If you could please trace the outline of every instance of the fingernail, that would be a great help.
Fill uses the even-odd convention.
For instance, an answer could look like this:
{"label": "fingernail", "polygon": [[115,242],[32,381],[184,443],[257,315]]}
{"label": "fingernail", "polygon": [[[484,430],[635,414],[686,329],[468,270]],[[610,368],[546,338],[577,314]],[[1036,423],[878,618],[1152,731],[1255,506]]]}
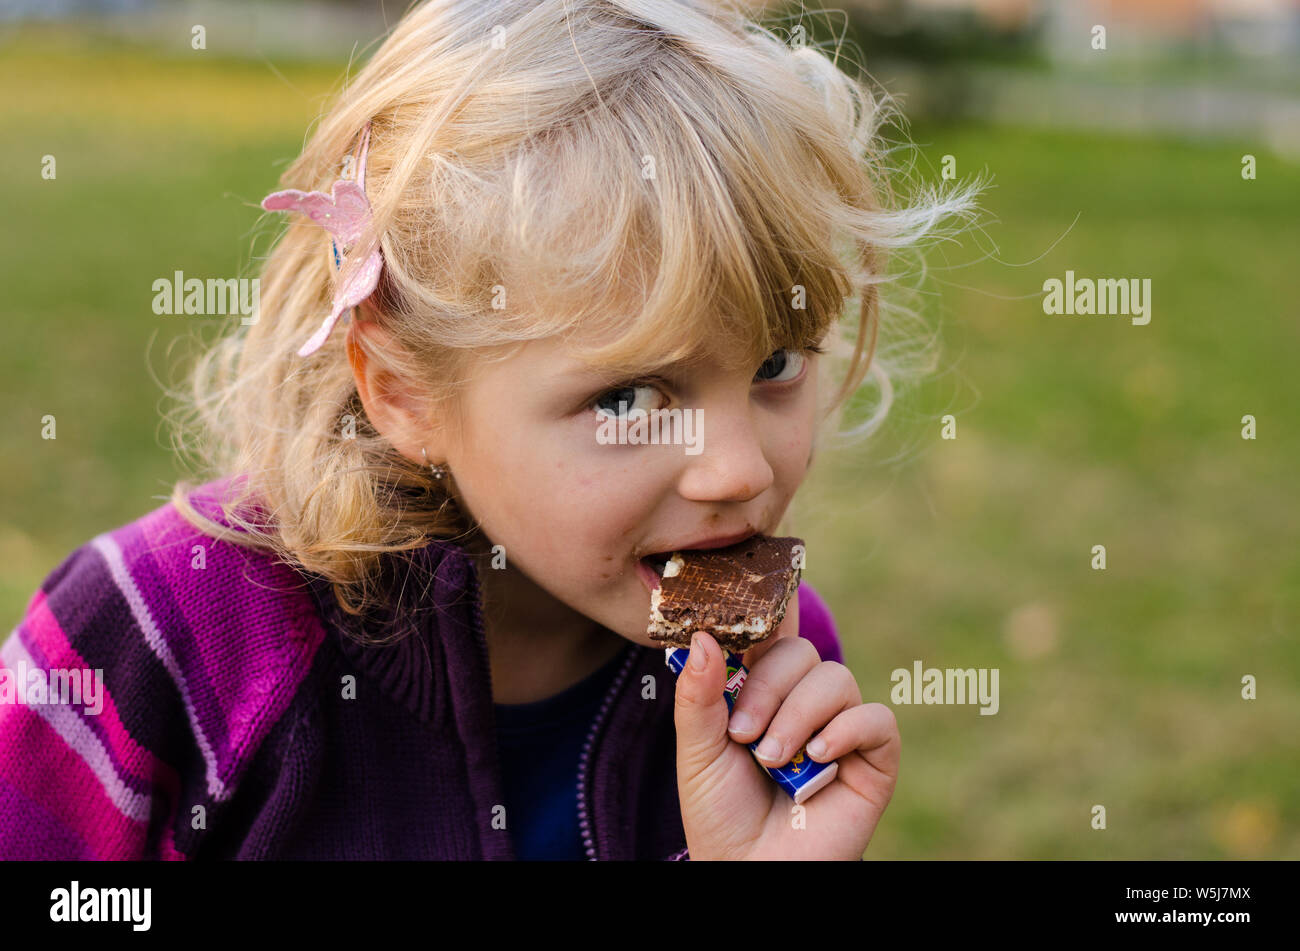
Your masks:
{"label": "fingernail", "polygon": [[735,712],[730,719],[729,727],[729,731],[741,734],[746,734],[753,731],[754,727],[754,721],[749,715],[743,712]]}
{"label": "fingernail", "polygon": [[781,743],[775,737],[767,736],[759,745],[755,750],[756,755],[763,759],[769,760],[775,760],[781,751]]}
{"label": "fingernail", "polygon": [[707,657],[704,650],[700,644],[698,634],[692,637],[689,659],[691,666],[698,671],[702,671],[707,666]]}
{"label": "fingernail", "polygon": [[824,740],[820,738],[815,738],[808,743],[806,747],[808,754],[814,758],[819,759],[823,758],[827,750],[827,746]]}

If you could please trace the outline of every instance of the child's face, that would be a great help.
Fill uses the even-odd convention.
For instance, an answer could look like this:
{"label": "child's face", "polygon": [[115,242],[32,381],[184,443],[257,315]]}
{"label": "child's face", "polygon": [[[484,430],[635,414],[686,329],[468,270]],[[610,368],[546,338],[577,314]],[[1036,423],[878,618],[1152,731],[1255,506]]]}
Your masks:
{"label": "child's face", "polygon": [[[489,545],[503,545],[508,571],[520,571],[536,585],[508,585],[511,591],[525,590],[539,603],[511,607],[554,617],[559,602],[636,643],[653,646],[646,634],[651,590],[638,559],[679,547],[718,547],[699,543],[754,532],[773,534],[809,466],[817,409],[817,356],[811,352],[783,350],[761,367],[723,375],[717,362],[675,369],[665,383],[616,391],[567,353],[562,339],[529,342],[507,360],[482,365],[462,392],[457,434],[440,446],[462,500],[481,527]],[[601,419],[592,405],[595,401],[617,416],[620,398],[632,409],[690,408],[695,415],[692,444],[603,444],[598,439]],[[661,439],[674,432],[663,426]]]}

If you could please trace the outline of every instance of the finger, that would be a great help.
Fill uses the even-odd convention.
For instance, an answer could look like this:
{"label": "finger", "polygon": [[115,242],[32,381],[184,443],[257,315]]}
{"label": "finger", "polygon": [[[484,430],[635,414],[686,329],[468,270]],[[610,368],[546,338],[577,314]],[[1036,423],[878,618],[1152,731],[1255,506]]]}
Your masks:
{"label": "finger", "polygon": [[861,694],[855,679],[844,665],[829,661],[821,662],[804,676],[784,698],[766,730],[763,740],[755,751],[761,760],[772,765],[782,765],[788,762],[815,731],[842,712],[861,704]]}
{"label": "finger", "polygon": [[752,670],[758,659],[771,650],[780,639],[797,637],[799,633],[799,613],[798,588],[788,600],[785,615],[773,635],[749,650],[742,657],[742,661],[747,668]]}
{"label": "finger", "polygon": [[785,698],[805,675],[820,663],[820,657],[814,645],[805,638],[793,637],[778,641],[750,670],[734,705],[729,725],[731,736],[740,742],[749,742],[762,734]]}
{"label": "finger", "polygon": [[[898,773],[900,761],[901,743],[895,715],[890,708],[880,703],[859,704],[840,713],[825,726],[808,745],[808,753],[816,761],[829,762],[852,752],[859,752],[873,768],[893,779]],[[825,745],[818,749],[817,741]]]}
{"label": "finger", "polygon": [[[674,716],[677,738],[677,765],[679,781],[689,781],[715,761],[726,749],[729,742],[727,735],[728,710],[724,696],[725,667],[721,648],[708,633],[698,632],[693,636],[690,656],[677,680],[675,697]],[[706,661],[703,669],[698,669],[693,661],[702,658]]]}

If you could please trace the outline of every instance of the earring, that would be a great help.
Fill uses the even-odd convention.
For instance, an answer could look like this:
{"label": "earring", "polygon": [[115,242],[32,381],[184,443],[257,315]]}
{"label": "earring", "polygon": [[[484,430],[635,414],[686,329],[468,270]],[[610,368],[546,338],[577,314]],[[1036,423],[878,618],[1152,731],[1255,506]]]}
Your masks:
{"label": "earring", "polygon": [[[447,466],[440,464],[435,466],[430,465],[431,472],[433,473],[434,478],[440,480],[444,478],[448,473]],[[422,446],[422,454],[426,465],[429,465],[427,458],[427,453]]]}

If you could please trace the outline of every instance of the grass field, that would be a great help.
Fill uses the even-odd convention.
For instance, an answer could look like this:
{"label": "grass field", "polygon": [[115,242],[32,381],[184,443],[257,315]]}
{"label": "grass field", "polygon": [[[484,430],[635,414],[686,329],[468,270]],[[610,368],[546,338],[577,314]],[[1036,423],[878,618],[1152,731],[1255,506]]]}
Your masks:
{"label": "grass field", "polygon": [[[1300,243],[1300,171],[1251,142],[1203,144],[1049,134],[1019,129],[914,127],[922,174],[933,177],[944,154],[955,156],[959,175],[992,174],[983,233],[931,251],[927,307],[945,342],[940,373],[902,396],[882,436],[858,449],[824,453],[795,505],[796,525],[809,542],[808,578],[829,599],[865,699],[887,700],[895,667],[999,668],[1000,712],[982,717],[975,706],[896,706],[904,744],[901,784],[867,855],[873,858],[1300,858],[1300,645],[1300,511],[1296,504],[1299,308],[1290,284]],[[342,64],[285,68],[192,55],[169,58],[36,33],[0,52],[2,88],[24,92],[0,100],[0,188],[7,225],[0,233],[0,275],[5,287],[0,363],[9,423],[0,430],[0,474],[7,488],[0,523],[0,604],[13,623],[38,583],[75,546],[158,505],[180,470],[167,449],[156,377],[174,379],[169,342],[194,330],[193,318],[154,315],[152,281],[177,269],[198,277],[246,275],[270,234],[253,241],[258,200],[271,189],[340,76]],[[1152,322],[1143,328],[1116,317],[1046,317],[1041,306],[1042,282],[1071,270],[1079,277],[1151,278]],[[1244,152],[1258,155],[1258,180],[1240,178]],[[940,440],[940,416],[955,415],[957,439]],[[1240,438],[1244,414],[1257,417],[1258,439]],[[1258,699],[1241,699],[1241,678],[1258,678]],[[1107,829],[1090,828],[1093,805],[1106,806]],[[57,179],[41,179],[44,155],[56,156]],[[45,415],[56,417],[58,439],[40,438]],[[1106,570],[1089,567],[1097,544],[1107,547]]]}

